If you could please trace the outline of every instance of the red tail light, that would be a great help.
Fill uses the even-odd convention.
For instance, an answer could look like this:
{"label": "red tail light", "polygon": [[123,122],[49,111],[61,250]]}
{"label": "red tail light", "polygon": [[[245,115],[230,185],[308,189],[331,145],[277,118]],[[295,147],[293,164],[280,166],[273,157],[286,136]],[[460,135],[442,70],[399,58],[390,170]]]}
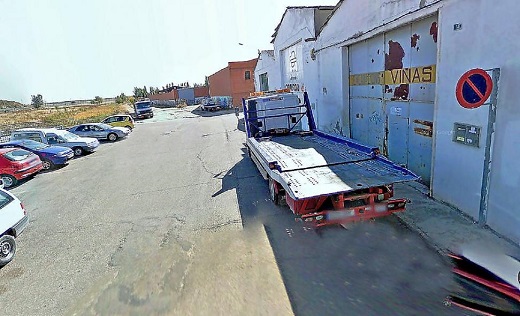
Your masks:
{"label": "red tail light", "polygon": [[27,215],[27,211],[24,206],[23,203],[20,203],[20,205],[24,212],[24,215]]}

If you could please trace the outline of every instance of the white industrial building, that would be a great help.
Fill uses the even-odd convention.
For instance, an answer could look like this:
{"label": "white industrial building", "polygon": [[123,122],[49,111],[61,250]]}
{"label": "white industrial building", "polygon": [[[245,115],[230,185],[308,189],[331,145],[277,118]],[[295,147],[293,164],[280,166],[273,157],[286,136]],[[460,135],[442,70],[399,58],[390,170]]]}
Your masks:
{"label": "white industrial building", "polygon": [[[269,88],[288,87],[295,90],[308,92],[319,129],[350,137],[369,145],[378,146],[385,155],[420,175],[433,196],[456,207],[476,220],[520,244],[520,207],[515,197],[520,188],[520,140],[515,132],[520,132],[520,110],[514,92],[520,81],[520,59],[516,54],[520,49],[520,42],[515,40],[520,32],[520,24],[516,20],[518,0],[465,0],[349,0],[340,2],[334,7],[288,7],[273,35],[275,69],[279,69],[280,84]],[[459,86],[459,96],[487,100],[484,104],[474,108],[466,103],[464,108],[456,97],[457,84],[465,72],[476,68],[483,69],[486,73],[463,78]],[[490,105],[494,100],[496,107]]]}
{"label": "white industrial building", "polygon": [[280,81],[280,73],[275,58],[273,50],[260,50],[254,73],[255,77],[255,91],[267,91],[279,89]]}

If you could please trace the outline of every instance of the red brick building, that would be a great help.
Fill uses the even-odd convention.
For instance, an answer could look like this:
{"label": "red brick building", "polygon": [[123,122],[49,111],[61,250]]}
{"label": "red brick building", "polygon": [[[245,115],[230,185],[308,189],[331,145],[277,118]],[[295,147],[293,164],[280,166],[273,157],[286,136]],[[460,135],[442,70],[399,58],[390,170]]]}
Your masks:
{"label": "red brick building", "polygon": [[163,92],[156,94],[150,95],[149,98],[151,100],[178,100],[179,98],[178,90],[176,89],[173,90],[169,92]]}
{"label": "red brick building", "polygon": [[206,97],[210,96],[209,91],[209,86],[200,86],[198,87],[194,87],[194,94],[195,98],[202,97]]}
{"label": "red brick building", "polygon": [[257,58],[246,61],[228,62],[228,66],[209,76],[209,90],[210,96],[231,96],[233,99],[233,106],[240,106],[243,98],[249,96],[249,93],[255,91],[254,84],[254,72],[257,62]]}

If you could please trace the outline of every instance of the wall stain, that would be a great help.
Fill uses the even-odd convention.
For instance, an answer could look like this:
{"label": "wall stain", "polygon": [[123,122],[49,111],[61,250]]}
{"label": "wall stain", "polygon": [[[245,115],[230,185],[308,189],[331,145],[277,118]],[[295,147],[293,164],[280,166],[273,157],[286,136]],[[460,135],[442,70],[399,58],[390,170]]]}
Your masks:
{"label": "wall stain", "polygon": [[430,35],[432,35],[432,37],[435,43],[437,43],[438,31],[438,27],[437,22],[433,22],[431,25],[430,30]]}
{"label": "wall stain", "polygon": [[395,88],[394,93],[392,100],[406,100],[408,99],[409,91],[409,84],[402,84]]}
{"label": "wall stain", "polygon": [[402,61],[405,55],[405,54],[404,50],[400,44],[400,43],[391,40],[388,42],[389,48],[389,53],[385,55],[385,70],[402,69],[403,67],[403,63]]}
{"label": "wall stain", "polygon": [[419,47],[417,47],[417,43],[420,38],[420,35],[416,34],[413,34],[411,37],[411,47],[413,48],[417,48],[415,49],[419,50]]}

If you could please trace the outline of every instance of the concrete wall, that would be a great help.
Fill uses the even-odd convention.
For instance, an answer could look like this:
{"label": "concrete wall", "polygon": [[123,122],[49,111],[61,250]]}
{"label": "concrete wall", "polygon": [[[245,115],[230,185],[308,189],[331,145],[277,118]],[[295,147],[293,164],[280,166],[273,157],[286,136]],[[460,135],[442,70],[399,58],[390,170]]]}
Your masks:
{"label": "concrete wall", "polygon": [[319,128],[326,131],[349,136],[349,115],[348,111],[349,88],[348,46],[410,22],[414,20],[436,12],[440,0],[378,0],[370,1],[343,1],[326,23],[313,46],[318,64],[318,72],[316,84],[308,83],[307,88],[310,98],[315,98],[317,123]]}
{"label": "concrete wall", "polygon": [[210,96],[227,96],[231,95],[231,85],[230,72],[229,67],[226,67],[213,74],[209,76],[209,90]]}
{"label": "concrete wall", "polygon": [[[312,44],[304,40],[315,38],[314,16],[314,8],[292,8],[287,9],[280,24],[273,42],[275,57],[278,64],[280,76],[279,82],[272,82],[278,87],[285,88],[287,78],[283,78],[286,72],[285,65],[289,62],[284,54],[284,50],[292,46],[301,45],[301,56],[304,60],[309,55]],[[303,60],[298,60],[298,71],[300,74],[307,73],[309,64]],[[306,80],[302,78],[298,78],[299,84],[307,87],[311,80]],[[316,63],[312,63],[309,67],[317,67]]]}
{"label": "concrete wall", "polygon": [[[348,127],[348,76],[347,46],[420,19],[438,13],[438,45],[434,129],[434,150],[432,168],[432,193],[435,197],[450,203],[476,219],[478,219],[487,127],[488,106],[470,110],[462,108],[455,99],[455,88],[457,81],[463,73],[472,68],[488,69],[497,67],[501,69],[499,88],[495,138],[492,147],[493,155],[492,160],[487,225],[520,244],[520,214],[515,196],[520,187],[520,164],[516,161],[520,155],[520,108],[516,103],[516,87],[520,79],[520,60],[516,55],[520,47],[516,38],[520,31],[520,24],[515,22],[518,2],[514,0],[504,0],[498,5],[490,0],[462,0],[440,1],[401,0],[351,1],[343,2],[323,28],[314,45],[318,74],[316,84],[307,83],[306,87],[311,99],[316,103],[316,114],[319,128],[339,133]],[[456,121],[482,127],[480,147],[470,147],[453,142],[453,125]],[[305,17],[301,17],[295,30],[304,26]],[[462,24],[462,30],[453,31],[456,23]],[[291,42],[292,38],[283,42]]]}
{"label": "concrete wall", "polygon": [[255,91],[260,91],[260,81],[259,76],[262,74],[267,73],[268,81],[268,90],[273,90],[280,89],[280,75],[279,66],[274,56],[274,52],[272,51],[270,52],[265,50],[260,52],[256,66],[254,71],[255,85]]}
{"label": "concrete wall", "polygon": [[[520,25],[517,21],[518,2],[514,0],[502,0],[499,5],[489,0],[459,0],[446,2],[439,13],[439,60],[437,72],[436,132],[433,174],[433,195],[452,204],[474,218],[478,217],[484,155],[485,138],[488,113],[488,105],[472,110],[462,108],[457,102],[454,91],[457,81],[463,73],[472,68],[488,69],[497,67],[501,69],[498,98],[496,128],[493,150],[488,216],[489,226],[520,244],[520,211],[516,195],[520,188],[520,164],[517,159],[520,155],[520,110],[517,93],[520,80],[520,60],[517,53],[520,49],[520,43],[516,40],[520,32]],[[451,133],[454,121],[482,126],[482,136],[480,149],[453,143]],[[462,24],[462,30],[454,31],[453,26],[456,22]]]}

